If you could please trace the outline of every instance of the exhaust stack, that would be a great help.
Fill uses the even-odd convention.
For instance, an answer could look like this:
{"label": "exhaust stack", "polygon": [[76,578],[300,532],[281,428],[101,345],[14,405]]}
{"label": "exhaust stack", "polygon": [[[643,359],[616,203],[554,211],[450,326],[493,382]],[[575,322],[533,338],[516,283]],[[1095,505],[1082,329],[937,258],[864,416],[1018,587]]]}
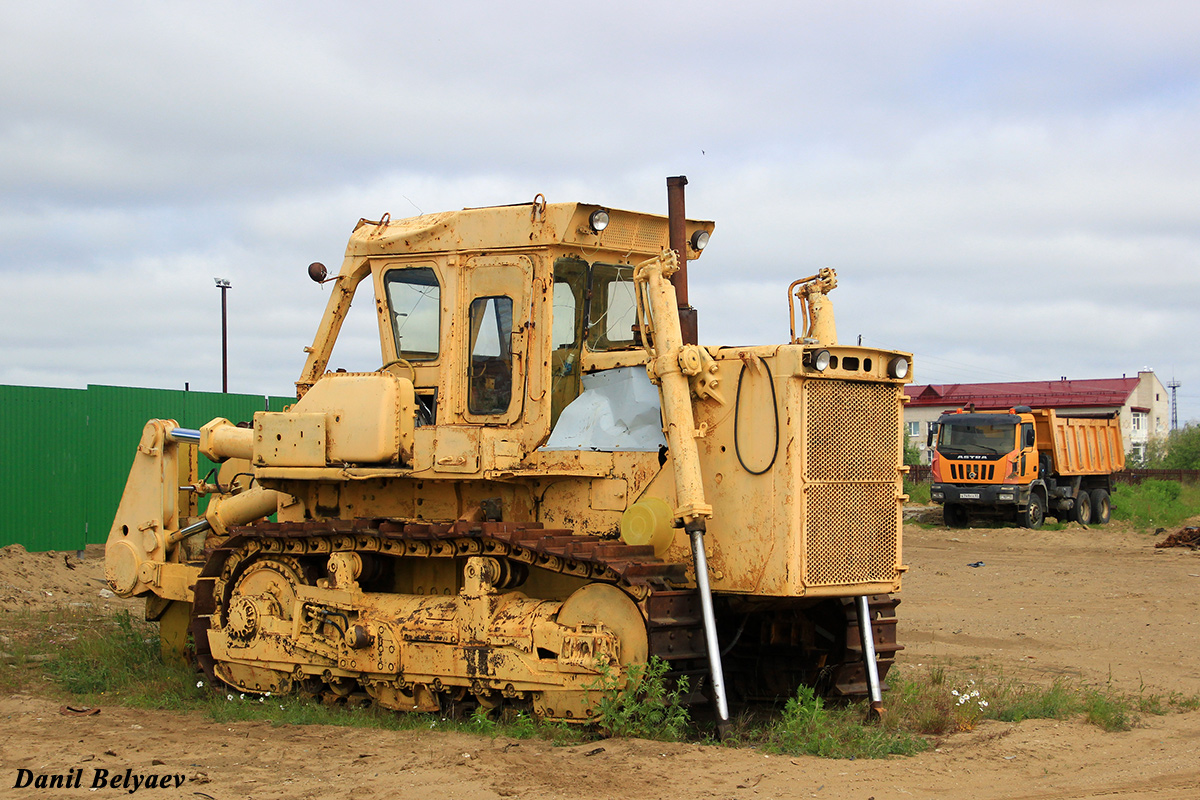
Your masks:
{"label": "exhaust stack", "polygon": [[670,278],[676,293],[683,343],[694,345],[698,344],[698,327],[696,310],[690,306],[688,298],[687,263],[688,243],[687,238],[685,204],[685,187],[688,182],[686,176],[667,177],[669,236],[669,247],[676,252],[679,268]]}

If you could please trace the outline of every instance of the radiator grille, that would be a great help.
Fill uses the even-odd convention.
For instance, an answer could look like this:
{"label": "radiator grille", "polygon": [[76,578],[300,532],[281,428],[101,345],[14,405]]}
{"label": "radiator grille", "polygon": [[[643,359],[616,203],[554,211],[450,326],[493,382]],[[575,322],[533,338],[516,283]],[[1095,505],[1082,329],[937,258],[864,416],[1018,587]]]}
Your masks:
{"label": "radiator grille", "polygon": [[806,419],[806,510],[805,529],[806,567],[804,580],[810,587],[895,581],[899,535],[897,488],[900,447],[900,405],[894,385],[830,380],[809,380],[805,387]]}
{"label": "radiator grille", "polygon": [[811,585],[832,585],[895,580],[897,534],[895,486],[891,484],[852,484],[811,486],[808,495],[808,529],[807,534],[808,556],[807,582]]}
{"label": "radiator grille", "polygon": [[966,480],[993,481],[995,472],[995,464],[985,464],[970,462],[950,462],[950,472],[952,480]]}
{"label": "radiator grille", "polygon": [[807,480],[814,481],[885,481],[894,483],[897,473],[899,449],[899,406],[895,386],[831,380],[812,380],[807,383]]}

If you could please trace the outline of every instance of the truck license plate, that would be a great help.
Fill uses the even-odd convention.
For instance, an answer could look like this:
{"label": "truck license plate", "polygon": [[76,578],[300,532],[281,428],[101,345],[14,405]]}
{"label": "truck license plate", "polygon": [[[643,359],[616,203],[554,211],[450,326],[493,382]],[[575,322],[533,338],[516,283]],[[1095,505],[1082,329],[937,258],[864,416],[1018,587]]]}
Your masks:
{"label": "truck license plate", "polygon": [[980,493],[976,492],[964,492],[959,494],[960,499],[980,499]]}

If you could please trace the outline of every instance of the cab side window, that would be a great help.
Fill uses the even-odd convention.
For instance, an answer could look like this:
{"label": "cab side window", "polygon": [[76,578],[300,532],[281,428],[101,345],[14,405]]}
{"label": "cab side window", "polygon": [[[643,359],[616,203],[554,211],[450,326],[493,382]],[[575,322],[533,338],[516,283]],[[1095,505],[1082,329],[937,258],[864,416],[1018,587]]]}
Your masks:
{"label": "cab side window", "polygon": [[427,361],[436,359],[439,351],[440,329],[440,287],[433,269],[426,267],[389,270],[384,277],[397,354],[408,361]]}
{"label": "cab side window", "polygon": [[634,330],[637,321],[633,266],[595,263],[592,267],[588,330],[588,348],[594,351],[626,348],[636,346]]}
{"label": "cab side window", "polygon": [[503,296],[475,298],[469,307],[469,344],[468,413],[482,415],[506,413],[512,401],[512,350],[513,302],[511,298]]}
{"label": "cab side window", "polygon": [[551,426],[556,423],[564,408],[579,395],[581,388],[580,373],[586,285],[589,266],[585,261],[574,258],[560,258],[555,264],[553,290],[551,370],[552,390]]}

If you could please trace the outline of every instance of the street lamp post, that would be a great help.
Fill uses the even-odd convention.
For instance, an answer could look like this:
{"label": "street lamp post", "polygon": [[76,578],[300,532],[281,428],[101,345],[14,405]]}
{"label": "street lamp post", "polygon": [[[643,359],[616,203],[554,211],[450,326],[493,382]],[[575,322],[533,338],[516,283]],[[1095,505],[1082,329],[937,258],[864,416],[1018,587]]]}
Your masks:
{"label": "street lamp post", "polygon": [[214,278],[215,283],[221,292],[221,318],[222,340],[222,393],[228,393],[228,361],[227,338],[227,305],[226,294],[231,285],[229,280],[221,278]]}

